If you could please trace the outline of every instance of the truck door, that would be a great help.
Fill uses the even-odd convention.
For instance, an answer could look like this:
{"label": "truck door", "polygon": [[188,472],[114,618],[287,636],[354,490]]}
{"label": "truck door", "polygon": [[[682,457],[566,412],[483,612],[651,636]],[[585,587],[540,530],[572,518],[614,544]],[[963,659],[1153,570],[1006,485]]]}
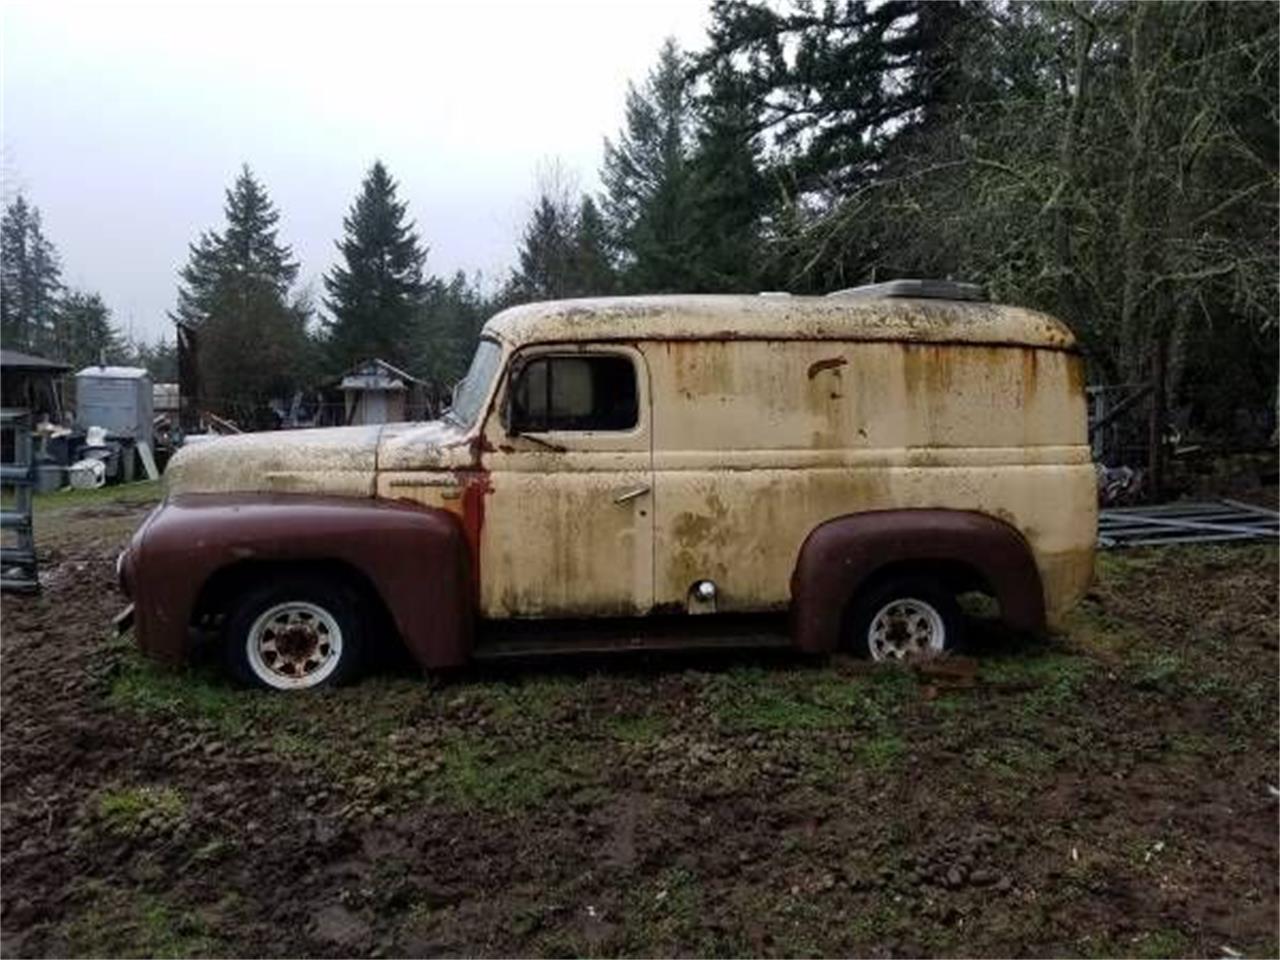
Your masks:
{"label": "truck door", "polygon": [[653,486],[649,381],[644,356],[624,345],[572,345],[525,348],[512,359],[486,426],[484,460],[490,484],[480,536],[480,612],[490,618],[532,618],[641,615],[653,604]]}

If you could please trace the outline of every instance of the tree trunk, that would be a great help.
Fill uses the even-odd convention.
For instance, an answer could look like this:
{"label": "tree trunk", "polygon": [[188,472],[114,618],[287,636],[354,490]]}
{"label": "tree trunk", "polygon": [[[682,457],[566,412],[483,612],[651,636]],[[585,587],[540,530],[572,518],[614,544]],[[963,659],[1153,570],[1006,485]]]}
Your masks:
{"label": "tree trunk", "polygon": [[1149,451],[1148,474],[1148,487],[1150,499],[1157,502],[1162,499],[1164,487],[1164,450],[1163,445],[1166,422],[1166,364],[1168,345],[1167,325],[1160,321],[1153,340],[1151,405],[1148,434]]}
{"label": "tree trunk", "polygon": [[1123,246],[1123,277],[1120,332],[1121,365],[1124,377],[1134,381],[1142,378],[1148,337],[1139,303],[1143,287],[1145,256],[1144,204],[1154,81],[1145,68],[1147,21],[1155,4],[1135,3],[1127,8],[1130,24],[1129,66],[1131,94],[1129,125],[1129,153],[1126,175],[1126,184],[1121,217],[1121,239]]}
{"label": "tree trunk", "polygon": [[1075,157],[1078,134],[1083,118],[1085,98],[1088,87],[1090,59],[1095,33],[1095,24],[1083,14],[1081,3],[1073,5],[1075,53],[1073,76],[1074,93],[1065,120],[1059,147],[1059,179],[1054,192],[1054,255],[1059,309],[1072,320],[1078,320],[1076,289],[1072,251],[1072,212],[1076,175]]}

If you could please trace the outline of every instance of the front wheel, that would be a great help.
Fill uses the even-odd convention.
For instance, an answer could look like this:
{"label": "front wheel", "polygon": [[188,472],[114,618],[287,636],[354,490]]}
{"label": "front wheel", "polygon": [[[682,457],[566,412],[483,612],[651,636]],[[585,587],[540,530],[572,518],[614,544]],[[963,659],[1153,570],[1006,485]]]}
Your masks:
{"label": "front wheel", "polygon": [[302,578],[284,578],[249,589],[241,597],[226,623],[225,652],[229,669],[236,678],[247,684],[279,690],[297,690],[341,683],[356,675],[363,656],[364,634],[358,596],[338,580],[326,577]]}
{"label": "front wheel", "polygon": [[954,597],[933,580],[925,577],[901,577],[883,581],[855,600],[847,624],[847,642],[853,651],[874,661],[923,659],[956,649],[960,644],[963,622],[961,610]]}

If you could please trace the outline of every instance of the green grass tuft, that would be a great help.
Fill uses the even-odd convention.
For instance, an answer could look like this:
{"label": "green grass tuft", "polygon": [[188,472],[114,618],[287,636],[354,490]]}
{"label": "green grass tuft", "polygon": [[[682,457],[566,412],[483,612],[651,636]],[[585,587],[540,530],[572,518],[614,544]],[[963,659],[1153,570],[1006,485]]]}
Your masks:
{"label": "green grass tuft", "polygon": [[186,812],[186,800],[178,790],[170,787],[128,786],[105,791],[99,795],[97,802],[97,816],[108,832],[132,837],[149,829],[170,829],[182,821]]}
{"label": "green grass tuft", "polygon": [[133,890],[117,888],[98,881],[90,881],[81,890],[91,901],[88,907],[63,928],[68,954],[74,956],[137,956],[175,958],[210,956],[222,952],[218,941],[198,914],[176,909],[163,898]]}

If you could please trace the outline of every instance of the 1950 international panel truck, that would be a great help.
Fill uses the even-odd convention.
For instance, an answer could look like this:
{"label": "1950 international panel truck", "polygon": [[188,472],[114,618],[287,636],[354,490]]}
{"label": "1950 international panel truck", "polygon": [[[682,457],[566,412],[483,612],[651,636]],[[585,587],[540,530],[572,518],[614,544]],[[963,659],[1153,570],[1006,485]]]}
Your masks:
{"label": "1950 international panel truck", "polygon": [[844,647],[878,660],[939,653],[960,641],[959,593],[977,590],[993,596],[1006,623],[1031,632],[1055,625],[1091,582],[1096,528],[1095,481],[1087,439],[1082,363],[1069,330],[1048,315],[981,301],[967,284],[899,281],[825,296],[661,296],[538,303],[506,310],[489,321],[450,409],[439,421],[243,435],[188,447],[167,468],[167,498],[144,523],[119,561],[122,586],[135,603],[137,640],[145,652],[169,662],[183,661],[199,628],[214,629],[231,670],[245,681],[283,690],[349,679],[375,645],[401,642],[426,669],[466,662],[494,625],[569,620],[652,625],[695,616],[788,613],[790,643],[813,653]]}

